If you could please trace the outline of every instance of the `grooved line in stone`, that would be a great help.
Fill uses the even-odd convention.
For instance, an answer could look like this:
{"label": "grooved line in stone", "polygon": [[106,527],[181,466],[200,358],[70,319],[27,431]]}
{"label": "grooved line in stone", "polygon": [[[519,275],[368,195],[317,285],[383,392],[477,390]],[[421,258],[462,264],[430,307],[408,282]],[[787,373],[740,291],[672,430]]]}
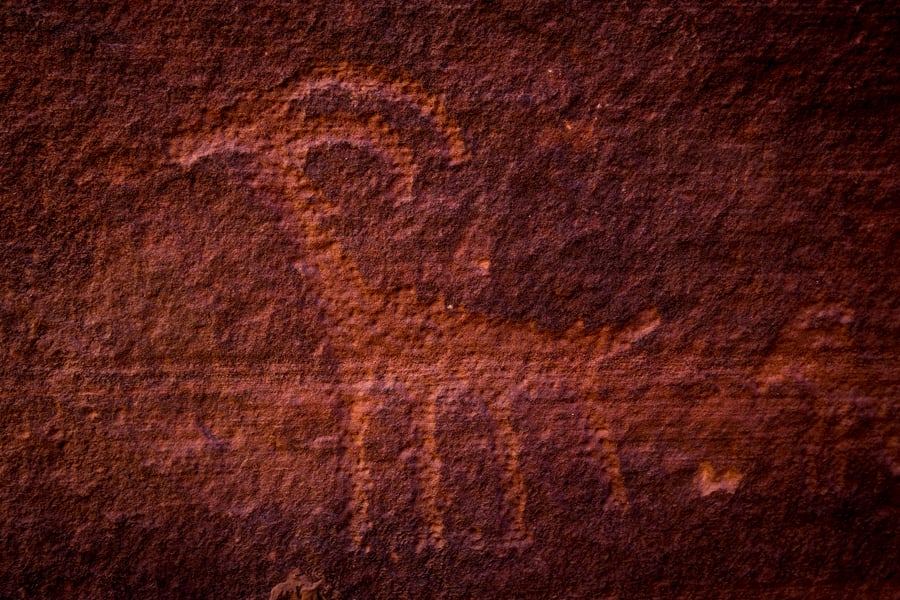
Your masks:
{"label": "grooved line in stone", "polygon": [[[494,319],[459,308],[449,310],[442,298],[428,305],[419,302],[413,289],[386,295],[370,288],[327,225],[341,212],[303,172],[312,148],[346,142],[382,156],[396,174],[398,182],[390,192],[396,203],[414,201],[417,158],[383,117],[336,111],[326,116],[308,117],[302,105],[316,95],[340,88],[360,103],[409,103],[442,134],[446,148],[433,144],[429,150],[449,159],[451,165],[464,161],[467,155],[458,129],[441,103],[412,81],[390,81],[370,69],[341,66],[316,69],[310,79],[247,99],[249,117],[227,126],[215,126],[173,142],[169,152],[175,162],[187,168],[206,156],[231,153],[245,154],[256,160],[254,186],[291,200],[293,216],[282,225],[305,244],[305,253],[297,268],[316,279],[341,380],[358,382],[363,397],[367,386],[376,381],[408,390],[420,390],[429,373],[440,372],[448,381],[434,383],[413,415],[421,444],[416,463],[423,490],[415,501],[426,525],[419,546],[443,547],[446,538],[440,455],[436,434],[441,397],[464,389],[491,389],[477,382],[500,375],[523,383],[560,379],[576,386],[587,395],[599,385],[599,366],[609,357],[625,351],[661,324],[657,309],[647,309],[623,327],[586,330],[580,322],[561,333],[543,331],[528,323]],[[521,442],[511,422],[513,396],[508,393],[485,392],[493,419],[496,459],[500,463],[507,529],[499,546],[521,546],[531,540],[526,523],[527,488],[520,464]],[[351,456],[352,486],[350,536],[354,545],[363,549],[372,526],[369,512],[374,482],[365,449],[369,415],[368,401],[356,395],[350,404],[347,451]],[[615,446],[605,427],[596,439],[596,459],[612,480],[611,502],[627,508],[628,503]],[[417,351],[410,351],[410,339],[418,340]]]}
{"label": "grooved line in stone", "polygon": [[308,95],[335,85],[348,88],[358,95],[369,93],[388,96],[391,101],[407,103],[418,108],[421,115],[430,119],[446,138],[452,165],[464,162],[468,157],[464,143],[460,135],[460,129],[449,115],[442,102],[437,98],[429,93],[417,82],[407,79],[392,79],[370,67],[364,70],[356,69],[346,63],[336,66],[322,67],[315,69],[311,77],[300,86],[299,93]]}
{"label": "grooved line in stone", "polygon": [[606,423],[592,410],[587,410],[587,422],[589,445],[588,450],[594,457],[597,464],[602,464],[610,481],[610,494],[606,502],[606,506],[616,505],[626,513],[630,507],[627,495],[627,489],[621,471],[621,467],[616,444]]}
{"label": "grooved line in stone", "polygon": [[349,438],[350,444],[352,497],[350,503],[351,514],[350,533],[353,543],[358,547],[363,547],[365,536],[373,526],[369,517],[369,499],[373,486],[371,471],[366,455],[365,442],[367,430],[369,426],[368,402],[363,398],[353,397],[350,404],[350,425]]}
{"label": "grooved line in stone", "polygon": [[506,518],[509,524],[505,539],[505,543],[510,546],[524,545],[530,543],[532,538],[526,527],[525,520],[525,514],[527,499],[527,491],[519,459],[521,451],[520,441],[514,430],[510,421],[511,414],[508,397],[504,396],[501,401],[495,401],[491,408],[493,417],[497,430],[497,442],[498,448],[494,450],[502,458],[502,480],[505,493],[505,508],[507,513]]}
{"label": "grooved line in stone", "polygon": [[436,439],[438,398],[433,396],[424,404],[422,418],[420,419],[422,440],[419,462],[423,487],[423,491],[421,501],[428,526],[419,543],[420,548],[431,545],[441,549],[445,544],[443,515],[439,500],[440,494],[440,474],[442,463],[439,453]]}

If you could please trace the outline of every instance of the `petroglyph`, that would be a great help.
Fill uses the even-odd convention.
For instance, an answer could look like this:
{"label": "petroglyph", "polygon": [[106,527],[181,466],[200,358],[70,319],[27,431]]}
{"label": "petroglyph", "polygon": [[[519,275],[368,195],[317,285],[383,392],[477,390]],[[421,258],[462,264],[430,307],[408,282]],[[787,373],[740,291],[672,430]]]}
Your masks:
{"label": "petroglyph", "polygon": [[858,405],[866,405],[867,399],[859,397],[857,379],[861,370],[857,368],[858,353],[854,345],[851,329],[855,316],[852,309],[840,303],[822,303],[812,305],[799,312],[780,332],[773,351],[757,374],[757,382],[761,391],[777,390],[801,390],[806,395],[826,400],[809,406],[808,423],[801,438],[806,472],[806,486],[808,492],[815,495],[839,492],[844,488],[848,467],[847,449],[853,446],[852,431],[858,427]]}
{"label": "petroglyph", "polygon": [[510,422],[511,409],[509,396],[503,396],[492,403],[492,414],[496,427],[496,445],[495,452],[502,465],[502,477],[505,494],[505,506],[508,528],[503,543],[508,546],[524,545],[532,541],[525,524],[525,513],[527,498],[527,492],[519,461],[519,457],[521,450],[520,441]]}
{"label": "petroglyph", "polygon": [[617,506],[626,513],[630,507],[627,492],[618,454],[616,444],[606,423],[589,408],[585,418],[584,427],[587,433],[588,442],[586,450],[593,458],[593,462],[601,466],[609,479],[611,488],[606,504],[606,508]]}
{"label": "petroglyph", "polygon": [[788,384],[801,384],[814,382],[827,389],[832,381],[841,381],[852,369],[852,340],[849,329],[854,318],[852,310],[838,304],[813,305],[803,311],[782,330],[772,353],[758,374],[756,380],[764,393],[774,386]]}
{"label": "petroglyph", "polygon": [[[288,82],[273,91],[249,95],[229,112],[228,125],[214,123],[171,144],[171,160],[185,168],[214,155],[240,154],[256,162],[253,185],[291,203],[290,216],[282,225],[305,250],[296,267],[314,280],[331,338],[328,346],[340,365],[337,377],[344,382],[358,382],[348,401],[348,426],[344,445],[352,481],[350,535],[353,545],[364,549],[373,526],[370,510],[374,485],[367,443],[371,414],[370,388],[376,380],[413,395],[413,430],[419,445],[414,462],[420,483],[416,504],[424,524],[418,547],[443,547],[449,532],[445,525],[445,508],[448,501],[437,429],[447,398],[463,398],[466,392],[482,395],[493,423],[493,454],[500,473],[505,531],[493,545],[517,547],[531,542],[526,521],[527,485],[520,465],[521,441],[513,425],[513,395],[495,390],[525,383],[566,380],[586,395],[598,385],[599,367],[611,356],[627,351],[661,324],[659,312],[650,307],[621,328],[602,327],[589,330],[579,321],[564,332],[543,331],[532,324],[492,318],[448,304],[440,297],[430,304],[421,303],[411,289],[388,294],[369,287],[330,226],[341,219],[341,211],[304,172],[311,150],[345,143],[382,158],[395,177],[385,202],[406,203],[415,201],[417,176],[423,162],[436,160],[448,170],[464,162],[468,156],[459,130],[441,101],[412,81],[393,80],[372,69],[344,65],[317,69],[306,79]],[[592,425],[592,460],[608,477],[613,487],[608,502],[627,509],[628,501],[614,442],[606,425]],[[478,248],[466,250],[480,271],[489,273],[489,256]],[[393,109],[419,121],[413,126],[385,114]]]}
{"label": "petroglyph", "polygon": [[324,581],[323,579],[313,582],[308,577],[300,575],[299,569],[292,569],[285,581],[278,584],[271,590],[269,600],[318,600],[321,598],[320,589]]}
{"label": "petroglyph", "polygon": [[298,87],[298,99],[307,98],[314,93],[336,87],[346,89],[356,97],[364,97],[368,95],[385,96],[390,102],[405,103],[417,109],[421,115],[433,121],[435,128],[445,136],[448,154],[452,164],[457,164],[466,160],[468,156],[459,128],[449,116],[442,102],[437,98],[429,93],[418,83],[406,78],[395,79],[370,67],[361,70],[344,63],[336,66],[322,67],[315,69],[310,78]]}
{"label": "petroglyph", "polygon": [[442,548],[445,544],[443,515],[440,497],[440,475],[442,463],[438,450],[435,434],[437,426],[437,413],[439,398],[433,397],[421,405],[422,417],[416,420],[421,430],[421,442],[420,457],[418,466],[421,474],[423,492],[420,500],[428,527],[420,539],[419,548],[431,545],[437,548]]}
{"label": "petroglyph", "polygon": [[718,474],[710,462],[702,462],[695,477],[695,484],[702,497],[718,492],[725,492],[733,495],[743,478],[743,474],[733,469],[729,469]]}
{"label": "petroglyph", "polygon": [[356,397],[351,400],[350,411],[350,427],[348,438],[350,446],[348,453],[352,461],[350,466],[352,489],[352,496],[349,503],[351,512],[350,535],[355,545],[360,548],[364,547],[364,538],[372,526],[369,516],[369,499],[373,486],[371,471],[367,458],[365,444],[366,435],[369,424],[369,404],[365,397]]}

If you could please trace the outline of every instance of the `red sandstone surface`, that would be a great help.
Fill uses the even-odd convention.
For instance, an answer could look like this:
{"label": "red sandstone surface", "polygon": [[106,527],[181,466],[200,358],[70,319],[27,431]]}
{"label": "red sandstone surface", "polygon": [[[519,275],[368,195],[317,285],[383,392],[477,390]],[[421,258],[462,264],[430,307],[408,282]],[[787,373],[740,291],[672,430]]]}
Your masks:
{"label": "red sandstone surface", "polygon": [[[140,3],[6,2],[0,20],[0,598],[265,598],[292,568],[321,584],[322,598],[886,598],[898,595],[900,438],[898,411],[898,160],[900,156],[898,6],[892,2],[282,2],[151,2]],[[276,589],[300,595],[297,579]]]}

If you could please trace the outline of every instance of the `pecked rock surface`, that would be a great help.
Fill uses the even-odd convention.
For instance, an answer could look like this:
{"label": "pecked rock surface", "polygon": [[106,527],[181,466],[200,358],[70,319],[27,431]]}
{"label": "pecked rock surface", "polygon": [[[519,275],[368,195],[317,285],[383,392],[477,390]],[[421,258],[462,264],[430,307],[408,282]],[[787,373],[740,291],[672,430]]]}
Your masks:
{"label": "pecked rock surface", "polygon": [[288,2],[3,3],[0,25],[0,598],[264,598],[292,567],[323,583],[324,598],[885,598],[898,594],[898,479],[900,466],[898,261],[898,9],[892,2],[426,2]]}

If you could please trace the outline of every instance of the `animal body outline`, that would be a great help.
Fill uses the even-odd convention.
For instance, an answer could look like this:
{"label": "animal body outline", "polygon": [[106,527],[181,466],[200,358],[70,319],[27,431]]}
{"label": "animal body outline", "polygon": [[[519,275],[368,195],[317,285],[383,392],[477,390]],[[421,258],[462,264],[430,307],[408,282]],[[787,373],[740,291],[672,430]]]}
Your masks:
{"label": "animal body outline", "polygon": [[[306,250],[300,269],[316,279],[329,331],[342,380],[354,382],[349,393],[349,428],[345,442],[352,482],[350,533],[354,546],[365,549],[371,528],[370,501],[374,484],[365,449],[375,393],[419,388],[423,376],[438,381],[414,406],[414,418],[421,443],[415,455],[422,490],[415,502],[426,526],[420,536],[419,547],[443,548],[446,541],[444,517],[446,500],[442,485],[442,459],[437,436],[443,401],[461,390],[477,394],[488,408],[495,428],[495,452],[502,480],[505,531],[498,545],[519,548],[532,543],[526,516],[528,490],[520,466],[521,441],[511,421],[515,398],[523,396],[535,383],[577,379],[576,387],[586,396],[600,383],[600,366],[610,357],[626,350],[661,324],[659,313],[651,307],[617,330],[607,326],[589,330],[579,321],[563,332],[543,331],[532,324],[498,319],[445,304],[443,297],[424,305],[409,288],[390,294],[371,289],[328,226],[341,212],[303,171],[309,154],[315,148],[343,143],[381,156],[393,170],[395,182],[389,192],[397,203],[416,201],[417,154],[403,141],[400,131],[376,112],[346,108],[403,104],[436,133],[426,145],[448,169],[469,159],[460,131],[441,101],[410,80],[391,78],[372,68],[344,64],[314,69],[309,77],[289,82],[270,92],[250,94],[242,103],[250,108],[228,124],[212,123],[179,138],[170,147],[170,159],[186,170],[205,157],[234,153],[252,157],[256,176],[251,185],[269,190],[290,202],[292,216],[283,226],[304,241]],[[609,504],[628,510],[627,492],[610,426],[587,407],[584,422],[589,448],[610,480]],[[344,109],[323,116],[305,109],[314,98],[341,96]],[[409,339],[420,340],[414,349],[408,349]],[[497,382],[510,388],[498,393]],[[401,360],[380,359],[381,355]]]}

